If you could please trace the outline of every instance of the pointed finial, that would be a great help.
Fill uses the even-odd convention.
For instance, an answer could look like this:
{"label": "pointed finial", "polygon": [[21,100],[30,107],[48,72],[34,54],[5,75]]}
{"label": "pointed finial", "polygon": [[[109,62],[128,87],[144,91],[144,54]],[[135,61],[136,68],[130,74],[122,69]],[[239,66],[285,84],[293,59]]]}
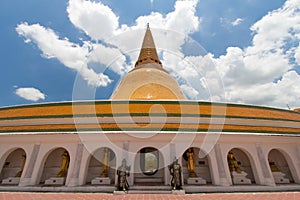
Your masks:
{"label": "pointed finial", "polygon": [[143,64],[151,63],[155,63],[162,67],[161,62],[159,59],[154,42],[151,31],[149,27],[149,23],[147,23],[147,27],[143,41],[140,53],[138,59],[135,64],[135,67],[145,65]]}

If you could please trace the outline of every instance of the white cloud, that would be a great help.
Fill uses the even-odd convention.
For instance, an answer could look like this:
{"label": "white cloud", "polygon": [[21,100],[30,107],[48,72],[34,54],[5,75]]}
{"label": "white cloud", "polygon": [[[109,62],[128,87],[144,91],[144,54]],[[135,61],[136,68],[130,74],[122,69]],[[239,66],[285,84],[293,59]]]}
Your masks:
{"label": "white cloud", "polygon": [[67,8],[68,15],[71,22],[77,27],[82,30],[93,39],[98,40],[105,39],[114,35],[114,31],[118,28],[119,24],[118,18],[113,11],[109,7],[104,5],[100,2],[96,2],[83,0],[69,0],[69,4]]}
{"label": "white cloud", "polygon": [[[298,86],[296,86],[300,79],[299,75],[291,69],[300,65],[299,64],[300,18],[299,6],[300,2],[295,0],[289,0],[284,4],[282,8],[273,11],[269,13],[251,27],[254,34],[253,39],[253,44],[245,49],[241,49],[237,47],[229,47],[226,54],[213,59],[223,79],[225,86],[227,99],[233,102],[237,102],[282,107],[286,107],[286,104],[296,107],[300,107],[299,95],[300,97],[300,91]],[[292,61],[294,56],[296,62]],[[296,44],[293,47],[292,43]]]}
{"label": "white cloud", "polygon": [[295,55],[294,56],[295,60],[299,66],[300,64],[300,43],[299,45],[295,50]]}
{"label": "white cloud", "polygon": [[232,26],[236,26],[240,24],[240,23],[244,21],[244,19],[240,18],[239,18],[235,19],[235,20],[231,22]]}
{"label": "white cloud", "polygon": [[[130,27],[124,24],[119,27],[119,19],[112,9],[100,2],[80,0],[69,0],[67,10],[70,21],[78,28],[84,31],[87,35],[91,37],[92,41],[84,41],[84,45],[80,45],[70,42],[67,38],[61,39],[52,29],[43,27],[39,24],[34,24],[30,25],[26,22],[18,25],[16,29],[19,35],[24,36],[26,42],[35,42],[46,58],[56,58],[67,67],[76,70],[90,85],[98,87],[100,86],[105,87],[113,81],[108,76],[102,73],[106,69],[101,69],[101,73],[96,73],[93,69],[89,68],[89,63],[94,62],[109,66],[112,70],[121,75],[128,71],[129,67],[126,63],[126,59],[124,53],[131,58],[131,65],[135,62],[140,47],[146,23],[150,22],[151,26],[165,30],[166,28],[184,33],[191,33],[197,30],[199,25],[199,20],[195,13],[195,8],[198,1],[178,1],[175,3],[174,10],[164,16],[159,13],[152,13],[147,16],[142,16],[136,19],[136,25]],[[164,46],[161,48],[177,51],[179,50],[184,41],[184,35],[175,42],[172,37],[168,36],[166,40],[159,41],[159,36],[166,33],[158,30],[156,38],[158,38],[157,43],[161,42]],[[111,44],[115,47],[110,47],[94,42],[100,40],[107,44]],[[121,35],[123,35],[122,40],[117,38]],[[131,31],[130,35],[125,33]],[[133,49],[137,52],[132,53]],[[132,31],[140,29],[139,31]]]}
{"label": "white cloud", "polygon": [[[134,25],[119,24],[119,18],[112,9],[100,2],[80,0],[70,0],[67,9],[70,21],[78,28],[82,30],[91,37],[91,41],[84,41],[83,46],[71,42],[66,39],[60,39],[54,31],[37,24],[29,25],[25,23],[18,25],[17,32],[24,37],[26,42],[34,41],[41,50],[46,58],[56,58],[66,66],[79,72],[90,85],[97,86],[107,86],[112,80],[108,76],[102,73],[104,69],[98,73],[88,67],[90,63],[100,63],[110,68],[121,76],[131,68],[137,58],[146,24],[149,23],[165,68],[177,79],[186,95],[192,98],[218,100],[283,107],[287,104],[291,106],[300,106],[298,87],[293,84],[299,82],[299,76],[292,68],[299,67],[300,59],[300,14],[299,10],[300,4],[299,0],[289,0],[280,8],[269,13],[250,27],[253,32],[253,41],[251,45],[243,49],[238,47],[228,47],[226,54],[216,58],[212,54],[197,56],[185,56],[181,46],[186,42],[186,36],[199,30],[201,20],[196,14],[197,0],[183,1],[177,0],[174,6],[174,10],[165,14],[154,12],[137,18]],[[221,19],[222,22],[236,26],[243,22],[243,18],[238,18],[233,21],[226,19]],[[222,79],[224,83],[227,98],[223,97]],[[131,59],[128,66],[127,57]]]}
{"label": "white cloud", "polygon": [[31,87],[27,87],[29,88],[20,88],[16,89],[15,93],[19,96],[27,100],[32,101],[37,101],[42,99],[43,101],[45,98],[45,94],[44,94],[39,90],[35,88]]}
{"label": "white cloud", "polygon": [[67,39],[60,39],[56,33],[52,30],[44,27],[38,24],[29,25],[29,24],[25,22],[18,25],[16,29],[19,35],[25,36],[25,42],[32,42],[36,43],[39,48],[43,53],[43,57],[44,56],[49,59],[52,58],[56,58],[67,67],[75,70],[82,75],[83,78],[87,81],[89,85],[96,86],[105,86],[111,82],[108,76],[101,74],[103,73],[98,74],[93,70],[87,67],[87,57],[90,53],[91,43],[86,42],[81,46],[77,44],[71,42]]}
{"label": "white cloud", "polygon": [[185,94],[191,99],[194,99],[198,96],[199,92],[195,89],[192,87],[185,84],[184,84],[180,86],[180,88],[183,92]]}

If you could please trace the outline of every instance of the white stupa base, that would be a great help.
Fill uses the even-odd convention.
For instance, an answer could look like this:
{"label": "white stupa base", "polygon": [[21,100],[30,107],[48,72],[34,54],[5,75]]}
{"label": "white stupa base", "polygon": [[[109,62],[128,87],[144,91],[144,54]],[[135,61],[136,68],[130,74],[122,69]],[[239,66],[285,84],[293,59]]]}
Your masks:
{"label": "white stupa base", "polygon": [[94,178],[91,182],[92,185],[107,185],[111,184],[111,179],[108,177],[98,177]]}
{"label": "white stupa base", "polygon": [[2,184],[9,185],[18,185],[20,181],[20,177],[10,177],[2,180]]}
{"label": "white stupa base", "polygon": [[196,185],[201,185],[206,184],[206,180],[200,177],[196,177],[192,178],[191,177],[187,179],[187,184]]}
{"label": "white stupa base", "polygon": [[290,183],[290,180],[286,178],[284,178],[285,174],[281,172],[272,172],[274,179],[274,180],[276,184],[285,183]]}
{"label": "white stupa base", "polygon": [[51,177],[51,178],[46,180],[45,183],[45,185],[64,185],[65,179],[65,177]]}
{"label": "white stupa base", "polygon": [[238,173],[234,171],[232,172],[231,172],[233,183],[234,184],[251,184],[251,180],[247,178],[246,179],[247,173],[243,171],[239,173]]}

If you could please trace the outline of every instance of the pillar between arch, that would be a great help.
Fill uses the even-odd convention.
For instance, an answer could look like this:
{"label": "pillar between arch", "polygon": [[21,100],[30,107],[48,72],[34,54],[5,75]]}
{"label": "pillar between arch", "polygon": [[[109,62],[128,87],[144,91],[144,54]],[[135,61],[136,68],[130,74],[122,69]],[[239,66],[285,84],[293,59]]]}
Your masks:
{"label": "pillar between arch", "polygon": [[224,186],[228,186],[232,185],[232,180],[229,171],[227,161],[227,155],[223,152],[222,147],[223,146],[218,143],[216,145],[215,143],[214,149],[217,162],[217,166],[218,172],[219,178],[218,176],[219,181],[215,183],[218,185]]}

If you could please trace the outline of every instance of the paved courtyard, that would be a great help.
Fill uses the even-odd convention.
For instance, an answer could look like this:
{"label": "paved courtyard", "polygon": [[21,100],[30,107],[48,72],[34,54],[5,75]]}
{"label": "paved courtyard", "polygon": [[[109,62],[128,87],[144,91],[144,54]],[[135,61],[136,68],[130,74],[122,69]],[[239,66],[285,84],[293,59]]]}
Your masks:
{"label": "paved courtyard", "polygon": [[251,199],[260,200],[300,200],[300,192],[285,192],[263,193],[226,193],[204,194],[189,194],[183,195],[161,194],[136,194],[118,195],[99,193],[42,193],[20,192],[0,192],[0,200],[54,200],[52,199],[59,200],[103,200],[107,199],[112,200],[120,200],[124,199],[135,200],[228,200],[247,200]]}

